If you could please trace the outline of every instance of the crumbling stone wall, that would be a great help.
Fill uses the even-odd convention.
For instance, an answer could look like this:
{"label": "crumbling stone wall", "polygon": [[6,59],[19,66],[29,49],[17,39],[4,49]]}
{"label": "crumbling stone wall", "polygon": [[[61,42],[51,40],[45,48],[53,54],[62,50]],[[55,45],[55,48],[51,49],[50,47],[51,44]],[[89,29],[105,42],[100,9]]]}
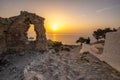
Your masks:
{"label": "crumbling stone wall", "polygon": [[[44,18],[40,17],[35,14],[24,11],[21,11],[20,15],[8,18],[0,18],[0,52],[3,52],[5,50],[12,49],[17,51],[28,50],[39,50],[37,51],[45,50],[47,49],[46,38],[44,24]],[[37,35],[36,38],[36,40],[34,41],[28,41],[27,32],[30,26],[30,24],[33,24],[34,26],[35,31]]]}

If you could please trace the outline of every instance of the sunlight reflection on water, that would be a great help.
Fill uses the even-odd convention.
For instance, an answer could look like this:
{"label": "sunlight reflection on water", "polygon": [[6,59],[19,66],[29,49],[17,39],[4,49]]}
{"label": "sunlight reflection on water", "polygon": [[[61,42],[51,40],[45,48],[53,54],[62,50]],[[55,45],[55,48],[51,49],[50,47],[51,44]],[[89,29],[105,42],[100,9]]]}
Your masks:
{"label": "sunlight reflection on water", "polygon": [[[76,40],[80,37],[84,37],[87,38],[88,36],[89,35],[83,34],[45,34],[47,35],[47,39],[50,39],[54,41],[60,41],[64,44],[72,44],[70,45],[76,44]],[[93,38],[94,37],[90,36],[89,37],[93,40]]]}

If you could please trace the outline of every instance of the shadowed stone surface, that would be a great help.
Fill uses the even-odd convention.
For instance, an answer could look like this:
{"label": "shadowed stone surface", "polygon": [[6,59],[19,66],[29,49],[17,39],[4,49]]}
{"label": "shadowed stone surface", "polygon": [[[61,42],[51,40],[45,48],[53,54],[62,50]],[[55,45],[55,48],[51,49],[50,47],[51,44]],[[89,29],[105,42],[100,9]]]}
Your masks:
{"label": "shadowed stone surface", "polygon": [[[11,50],[12,49],[17,51],[28,50],[36,50],[40,51],[41,50],[45,50],[47,49],[46,42],[46,38],[44,24],[44,18],[40,17],[35,14],[24,11],[21,11],[20,15],[8,18],[0,18],[0,52],[2,52],[9,49]],[[30,26],[30,24],[33,24],[34,26],[35,31],[37,35],[36,37],[36,41],[28,41],[27,32]]]}
{"label": "shadowed stone surface", "polygon": [[19,53],[13,54],[9,54],[2,58],[1,60],[2,65],[0,65],[0,80],[120,80],[120,73],[115,70],[111,67],[105,63],[100,61],[99,59],[89,53],[87,53],[81,54],[75,57],[72,56],[73,53],[70,52],[62,55],[60,55],[56,53],[50,52],[46,52],[42,54],[40,52],[26,51],[28,52],[22,52],[18,54]]}

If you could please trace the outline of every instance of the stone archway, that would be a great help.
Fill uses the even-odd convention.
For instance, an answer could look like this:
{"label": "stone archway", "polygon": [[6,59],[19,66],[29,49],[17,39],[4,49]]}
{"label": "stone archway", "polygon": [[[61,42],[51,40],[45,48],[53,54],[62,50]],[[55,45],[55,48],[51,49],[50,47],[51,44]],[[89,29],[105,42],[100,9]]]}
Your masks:
{"label": "stone archway", "polygon": [[[10,21],[9,25],[6,21],[7,30],[6,28],[6,47],[12,49],[17,50],[15,51],[30,50],[35,50],[39,51],[43,50],[47,50],[46,37],[44,25],[44,18],[40,17],[35,14],[26,12],[27,11],[22,11],[20,15],[13,17],[9,18],[8,21],[9,23]],[[34,24],[34,29],[36,33],[36,40],[34,42],[30,42],[28,41],[27,32],[30,27],[30,24]]]}

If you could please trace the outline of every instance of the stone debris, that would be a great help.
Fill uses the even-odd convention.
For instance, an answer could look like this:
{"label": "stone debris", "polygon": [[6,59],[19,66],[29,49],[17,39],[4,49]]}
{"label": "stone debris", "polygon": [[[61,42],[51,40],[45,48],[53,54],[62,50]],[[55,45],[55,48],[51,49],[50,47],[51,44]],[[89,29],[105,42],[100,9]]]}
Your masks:
{"label": "stone debris", "polygon": [[[79,55],[79,56],[72,58],[72,55],[71,57],[70,53],[66,55],[67,54],[63,55],[57,54],[50,51],[51,52],[47,52],[43,53],[30,51],[26,51],[24,52],[23,52],[15,54],[9,54],[1,58],[1,60],[7,60],[7,62],[5,64],[1,65],[0,66],[1,70],[0,71],[0,80],[120,80],[120,72],[117,71],[110,66],[104,62],[100,61],[99,59],[87,52]],[[7,66],[2,66],[6,64],[7,64]]]}

